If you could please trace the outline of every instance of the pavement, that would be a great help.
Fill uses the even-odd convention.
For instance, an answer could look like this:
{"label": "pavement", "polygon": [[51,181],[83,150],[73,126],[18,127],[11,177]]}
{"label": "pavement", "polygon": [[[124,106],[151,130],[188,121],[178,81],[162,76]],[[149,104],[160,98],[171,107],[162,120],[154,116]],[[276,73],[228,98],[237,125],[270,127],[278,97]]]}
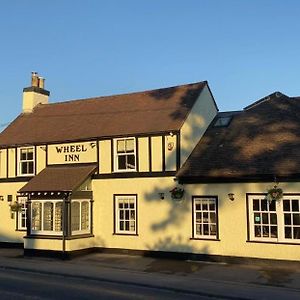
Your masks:
{"label": "pavement", "polygon": [[0,248],[0,269],[36,273],[52,276],[58,276],[127,285],[154,288],[158,290],[165,290],[220,299],[300,299],[300,262],[292,262],[283,263],[260,261],[242,264],[218,263],[164,259],[118,254],[94,253],[68,260],[40,257],[23,257],[23,249],[10,249]]}

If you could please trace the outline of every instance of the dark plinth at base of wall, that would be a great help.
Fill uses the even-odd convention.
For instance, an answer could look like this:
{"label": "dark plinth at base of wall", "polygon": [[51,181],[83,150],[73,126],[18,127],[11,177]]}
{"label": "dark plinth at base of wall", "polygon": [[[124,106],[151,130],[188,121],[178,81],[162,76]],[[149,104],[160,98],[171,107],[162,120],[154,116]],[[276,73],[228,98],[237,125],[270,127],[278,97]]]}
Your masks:
{"label": "dark plinth at base of wall", "polygon": [[34,256],[55,258],[65,260],[69,260],[76,257],[86,255],[91,253],[95,253],[97,250],[94,248],[86,248],[88,249],[83,249],[71,251],[59,251],[51,250],[31,249],[24,249],[24,256],[34,257],[36,257]]}
{"label": "dark plinth at base of wall", "polygon": [[292,265],[299,264],[300,268],[300,262],[295,260],[286,260],[266,259],[262,258],[240,257],[204,254],[198,254],[179,252],[156,251],[142,250],[137,250],[114,248],[109,248],[93,247],[95,248],[90,248],[64,252],[62,251],[43,250],[31,249],[24,249],[24,255],[33,257],[38,256],[49,257],[67,260],[80,256],[89,254],[94,253],[99,253],[116,254],[125,255],[140,256],[164,259],[177,260],[203,261],[207,262],[216,263],[241,264],[252,264],[264,266],[274,266],[281,267],[279,266],[287,267],[288,265]]}
{"label": "dark plinth at base of wall", "polygon": [[14,248],[21,249],[25,246],[24,245],[23,243],[9,242],[0,242],[0,248]]}

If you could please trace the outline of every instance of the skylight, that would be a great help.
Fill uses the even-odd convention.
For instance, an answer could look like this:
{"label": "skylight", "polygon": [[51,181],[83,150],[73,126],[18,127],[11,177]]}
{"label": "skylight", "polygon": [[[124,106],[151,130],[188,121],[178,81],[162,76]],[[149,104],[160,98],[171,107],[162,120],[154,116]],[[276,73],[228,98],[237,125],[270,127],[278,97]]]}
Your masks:
{"label": "skylight", "polygon": [[228,126],[232,118],[232,116],[226,116],[221,117],[218,117],[213,126],[216,127],[224,127]]}

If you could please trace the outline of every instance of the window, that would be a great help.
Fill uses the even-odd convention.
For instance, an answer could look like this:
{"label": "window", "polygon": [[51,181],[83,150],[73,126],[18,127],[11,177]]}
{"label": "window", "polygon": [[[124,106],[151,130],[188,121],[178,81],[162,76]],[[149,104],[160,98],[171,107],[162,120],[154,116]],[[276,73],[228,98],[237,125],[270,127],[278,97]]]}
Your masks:
{"label": "window", "polygon": [[124,139],[117,139],[113,142],[115,142],[115,171],[135,171],[136,169],[136,154],[135,139],[133,138],[128,138]]}
{"label": "window", "polygon": [[258,241],[279,242],[287,242],[300,243],[300,196],[284,195],[283,199],[279,201],[274,201],[270,202],[266,199],[264,194],[256,195],[247,195],[248,199],[248,207],[249,215],[248,213],[249,223],[249,236],[250,240]]}
{"label": "window", "polygon": [[226,116],[221,117],[221,116],[217,118],[213,126],[216,127],[227,127],[231,121],[232,120],[232,116],[228,116],[224,117]]}
{"label": "window", "polygon": [[17,201],[21,206],[21,208],[19,212],[18,211],[17,220],[17,229],[20,230],[26,230],[27,228],[27,209],[26,202],[27,198],[25,197],[17,197]]}
{"label": "window", "polygon": [[193,199],[193,237],[196,238],[214,239],[218,239],[218,224],[217,201],[217,197],[195,196]]}
{"label": "window", "polygon": [[18,154],[18,162],[19,160],[18,167],[18,173],[20,176],[25,175],[34,175],[34,148],[32,147],[29,147],[25,148],[20,148]]}
{"label": "window", "polygon": [[71,228],[72,234],[75,234],[90,233],[90,204],[89,200],[72,200],[71,205]]}
{"label": "window", "polygon": [[62,222],[63,200],[43,200],[41,201],[33,200],[31,206],[31,213],[32,217],[31,228],[31,233],[36,234],[55,234],[62,235]]}
{"label": "window", "polygon": [[115,196],[115,203],[114,201],[115,209],[115,233],[124,234],[137,234],[137,196],[135,195],[117,195],[119,196]]}

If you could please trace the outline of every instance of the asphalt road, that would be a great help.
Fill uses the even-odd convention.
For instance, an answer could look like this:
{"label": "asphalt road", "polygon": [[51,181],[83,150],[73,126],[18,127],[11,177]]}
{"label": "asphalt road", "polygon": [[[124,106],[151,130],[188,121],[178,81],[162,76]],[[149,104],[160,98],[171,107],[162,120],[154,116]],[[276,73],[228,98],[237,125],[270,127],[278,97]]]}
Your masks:
{"label": "asphalt road", "polygon": [[0,270],[0,300],[23,299],[65,299],[112,299],[172,299],[217,299],[210,297],[203,296],[200,294],[185,294],[167,290],[131,285],[127,284],[113,283],[82,279],[77,279],[60,276],[38,274],[27,272],[8,270]]}

